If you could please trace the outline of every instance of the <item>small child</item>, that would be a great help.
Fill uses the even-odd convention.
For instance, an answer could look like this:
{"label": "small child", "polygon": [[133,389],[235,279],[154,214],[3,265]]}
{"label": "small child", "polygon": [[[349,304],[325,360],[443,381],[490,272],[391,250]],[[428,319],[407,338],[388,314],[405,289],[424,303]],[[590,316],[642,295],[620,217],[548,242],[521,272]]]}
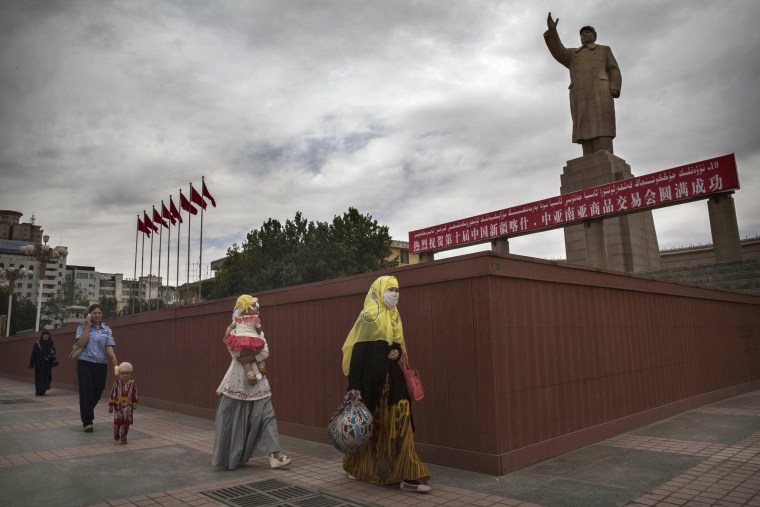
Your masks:
{"label": "small child", "polygon": [[248,295],[241,295],[236,302],[232,323],[226,329],[224,342],[231,351],[238,354],[238,358],[243,366],[246,376],[250,385],[255,385],[266,373],[264,361],[257,361],[255,356],[263,350],[266,343],[259,316],[259,308],[258,299]]}
{"label": "small child", "polygon": [[114,372],[118,377],[113,383],[109,400],[109,407],[108,411],[114,415],[114,440],[121,441],[121,444],[127,444],[127,436],[129,427],[133,422],[133,411],[136,409],[138,402],[135,385],[135,381],[131,379],[133,367],[129,362],[124,362],[114,368]]}

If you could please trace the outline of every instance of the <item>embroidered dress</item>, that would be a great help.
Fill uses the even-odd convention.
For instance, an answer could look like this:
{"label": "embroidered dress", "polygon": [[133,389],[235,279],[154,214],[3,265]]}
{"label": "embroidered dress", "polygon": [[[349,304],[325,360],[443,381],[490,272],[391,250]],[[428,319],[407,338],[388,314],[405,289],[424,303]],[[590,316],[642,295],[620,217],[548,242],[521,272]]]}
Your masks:
{"label": "embroidered dress", "polygon": [[113,383],[109,400],[109,407],[113,407],[114,427],[114,439],[121,438],[125,443],[129,427],[133,422],[133,411],[138,402],[134,379],[124,382],[117,378]]}
{"label": "embroidered dress", "polygon": [[[247,379],[245,371],[243,367],[238,361],[239,353],[229,350],[232,357],[230,365],[226,373],[216,391],[217,395],[224,395],[237,400],[258,400],[271,396],[271,392],[268,380],[265,376],[254,385],[250,385]],[[262,331],[260,338],[264,344],[262,351],[256,355],[256,360],[263,363],[269,355],[269,351],[266,340]]]}
{"label": "embroidered dress", "polygon": [[250,351],[258,355],[264,348],[264,342],[259,332],[257,332],[257,325],[260,326],[260,318],[256,315],[239,315],[235,314],[234,319],[236,326],[229,335],[225,338],[224,343],[232,352]]}

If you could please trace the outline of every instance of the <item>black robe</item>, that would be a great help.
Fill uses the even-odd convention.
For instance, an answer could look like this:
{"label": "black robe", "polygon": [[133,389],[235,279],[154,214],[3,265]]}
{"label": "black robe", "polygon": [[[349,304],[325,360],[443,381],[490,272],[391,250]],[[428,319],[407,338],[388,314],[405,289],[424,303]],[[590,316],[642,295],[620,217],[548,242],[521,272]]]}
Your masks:
{"label": "black robe", "polygon": [[52,355],[55,355],[55,346],[51,337],[47,340],[39,340],[34,344],[31,355],[29,364],[29,368],[34,368],[35,372],[35,391],[37,395],[42,395],[51,388],[52,374],[52,368],[48,358]]}
{"label": "black robe", "polygon": [[380,400],[385,382],[387,376],[389,383],[388,405],[392,406],[402,399],[409,399],[403,374],[398,361],[392,361],[387,357],[390,350],[395,349],[401,352],[399,344],[390,345],[384,341],[357,342],[353,347],[348,380],[348,390],[354,389],[360,391],[362,399],[370,411],[374,413]]}

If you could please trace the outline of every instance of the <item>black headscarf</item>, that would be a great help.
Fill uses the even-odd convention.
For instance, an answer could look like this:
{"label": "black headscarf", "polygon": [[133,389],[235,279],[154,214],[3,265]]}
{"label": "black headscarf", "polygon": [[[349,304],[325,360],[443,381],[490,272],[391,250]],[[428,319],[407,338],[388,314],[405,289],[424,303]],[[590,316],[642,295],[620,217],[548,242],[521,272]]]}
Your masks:
{"label": "black headscarf", "polygon": [[[54,347],[54,343],[49,331],[46,330],[41,333],[38,343],[43,353],[43,358],[50,354]],[[43,340],[42,337],[47,334],[49,336],[48,340]]]}

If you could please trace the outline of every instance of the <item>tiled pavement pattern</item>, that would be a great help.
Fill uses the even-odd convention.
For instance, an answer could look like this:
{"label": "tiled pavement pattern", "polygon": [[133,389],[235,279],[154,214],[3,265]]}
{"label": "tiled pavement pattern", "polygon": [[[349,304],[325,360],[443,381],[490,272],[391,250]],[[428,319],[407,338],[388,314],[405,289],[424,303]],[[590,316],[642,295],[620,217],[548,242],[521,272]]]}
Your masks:
{"label": "tiled pavement pattern", "polygon": [[295,459],[289,469],[271,470],[266,459],[258,458],[235,471],[215,470],[210,464],[214,422],[143,406],[139,407],[127,446],[112,441],[111,422],[104,402],[96,410],[95,433],[85,434],[78,419],[77,393],[53,388],[45,397],[34,397],[33,385],[0,377],[0,506],[156,506],[160,505],[331,506],[583,506],[760,506],[760,390],[691,411],[501,477],[431,465],[433,491],[426,495],[403,492],[395,486],[374,486],[348,479],[341,469],[341,455],[329,446],[283,436],[283,449]]}

